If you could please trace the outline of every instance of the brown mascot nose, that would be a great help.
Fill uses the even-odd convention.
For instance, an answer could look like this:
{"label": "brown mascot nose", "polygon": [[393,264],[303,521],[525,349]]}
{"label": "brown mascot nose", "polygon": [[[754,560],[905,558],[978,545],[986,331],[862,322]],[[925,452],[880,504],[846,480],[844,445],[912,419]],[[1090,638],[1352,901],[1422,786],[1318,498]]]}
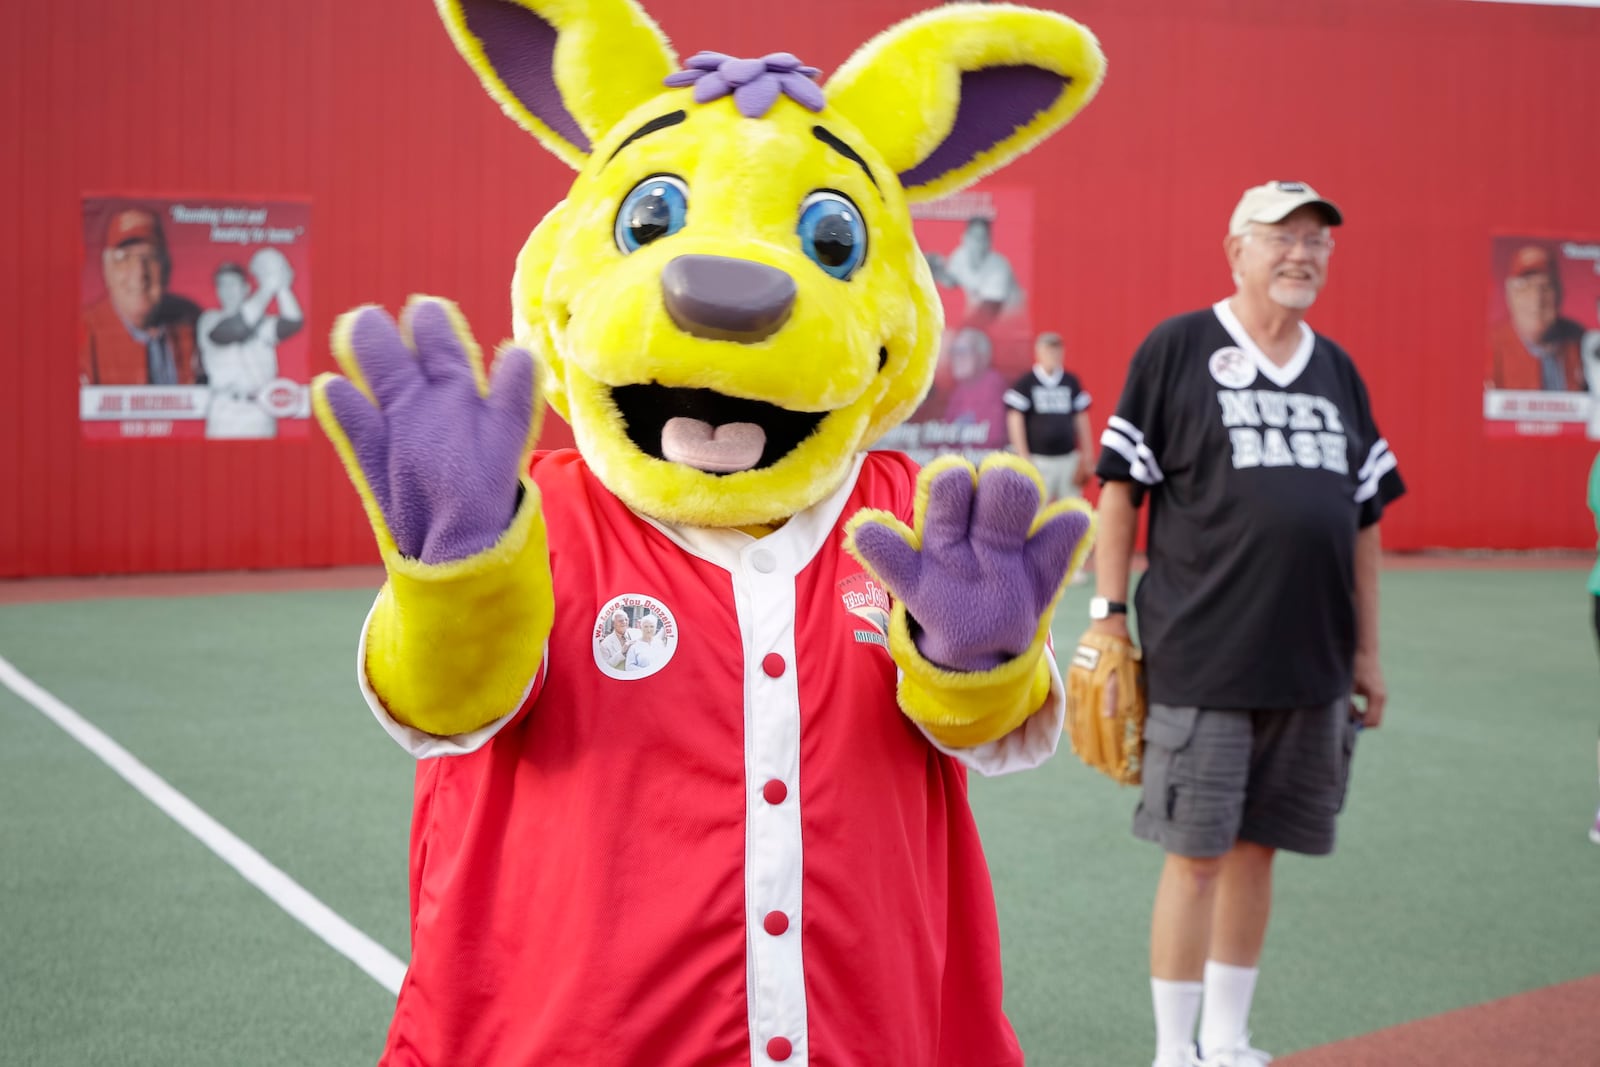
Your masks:
{"label": "brown mascot nose", "polygon": [[797,292],[794,280],[784,271],[749,260],[718,256],[690,254],[672,259],[662,272],[662,289],[667,310],[676,324],[687,332],[702,338],[750,343],[760,341],[774,333],[790,316]]}

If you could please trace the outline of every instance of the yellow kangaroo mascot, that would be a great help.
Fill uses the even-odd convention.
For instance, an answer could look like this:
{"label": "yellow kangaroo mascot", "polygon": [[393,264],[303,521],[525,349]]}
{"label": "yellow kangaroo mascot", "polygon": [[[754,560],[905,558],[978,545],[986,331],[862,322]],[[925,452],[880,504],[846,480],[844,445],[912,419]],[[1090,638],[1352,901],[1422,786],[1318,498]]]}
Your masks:
{"label": "yellow kangaroo mascot", "polygon": [[[630,0],[437,0],[452,41],[508,114],[580,174],[520,251],[513,280],[514,342],[500,349],[490,376],[462,318],[445,300],[414,298],[397,321],[372,306],[341,317],[333,341],[342,372],[317,380],[314,407],[366,506],[388,574],[358,646],[360,687],[383,728],[418,759],[411,857],[412,956],[382,1059],[388,1065],[999,1067],[1023,1062],[1004,1011],[995,900],[966,793],[966,773],[1007,774],[1050,758],[1062,732],[1065,694],[1046,639],[1055,599],[1090,547],[1092,516],[1081,503],[1045,505],[1037,474],[1014,457],[915,464],[869,445],[913,410],[930,385],[943,318],[929,270],[914,241],[907,200],[942,196],[1009,162],[1064,125],[1096,93],[1105,63],[1091,33],[1063,16],[1000,4],[946,5],[909,19],[867,43],[830,78],[785,51],[748,59],[701,51],[680,65],[659,29]],[[571,424],[577,450],[532,452],[546,402]]]}

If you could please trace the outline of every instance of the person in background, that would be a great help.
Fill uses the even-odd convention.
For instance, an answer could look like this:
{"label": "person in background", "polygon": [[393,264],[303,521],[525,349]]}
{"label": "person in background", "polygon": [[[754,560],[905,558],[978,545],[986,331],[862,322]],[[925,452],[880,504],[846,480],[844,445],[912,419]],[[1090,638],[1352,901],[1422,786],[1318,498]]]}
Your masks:
{"label": "person in background", "polygon": [[1093,444],[1088,411],[1092,401],[1077,377],[1064,369],[1064,341],[1059,333],[1045,332],[1035,340],[1035,366],[1005,393],[1008,438],[1013,452],[1034,464],[1043,478],[1050,501],[1081,494],[1091,475],[1090,464],[1082,462],[1082,449]]}
{"label": "person in background", "polygon": [[1273,860],[1279,848],[1314,856],[1332,852],[1359,728],[1380,725],[1388,698],[1378,651],[1379,519],[1404,489],[1392,455],[1374,420],[1365,386],[1350,356],[1303,321],[1326,281],[1340,210],[1302,182],[1278,181],[1247,189],[1233,212],[1223,246],[1237,290],[1229,298],[1157,325],[1134,355],[1121,398],[1101,439],[1099,521],[1091,631],[1129,641],[1126,600],[1140,504],[1149,499],[1148,568],[1136,591],[1148,697],[1141,793],[1132,831],[1166,853],[1151,920],[1150,969],[1158,1067],[1260,1067],[1272,1058],[1251,1045],[1248,1023],[1273,896]]}

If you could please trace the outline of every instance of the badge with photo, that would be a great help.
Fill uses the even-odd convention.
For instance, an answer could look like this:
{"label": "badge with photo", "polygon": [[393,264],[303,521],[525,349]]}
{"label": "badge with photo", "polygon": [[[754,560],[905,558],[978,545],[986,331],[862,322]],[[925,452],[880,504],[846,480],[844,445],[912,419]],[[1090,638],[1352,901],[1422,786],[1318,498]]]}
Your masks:
{"label": "badge with photo", "polygon": [[592,640],[596,664],[604,674],[617,679],[632,680],[649,676],[664,667],[675,654],[679,633],[674,614],[656,598],[646,594],[626,593],[607,600],[593,623]]}

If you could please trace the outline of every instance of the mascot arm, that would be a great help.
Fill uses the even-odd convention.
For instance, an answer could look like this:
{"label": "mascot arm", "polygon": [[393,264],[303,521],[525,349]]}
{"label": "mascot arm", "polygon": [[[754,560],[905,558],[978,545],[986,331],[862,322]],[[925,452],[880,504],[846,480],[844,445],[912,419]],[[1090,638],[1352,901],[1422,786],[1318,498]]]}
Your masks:
{"label": "mascot arm", "polygon": [[553,619],[553,598],[544,522],[537,489],[526,483],[511,525],[495,544],[477,555],[455,562],[431,565],[385,552],[386,581],[368,619],[362,670],[373,693],[396,722],[439,737],[468,734],[518,708],[539,669]]}
{"label": "mascot arm", "polygon": [[1029,465],[1015,457],[997,453],[977,469],[958,457],[941,458],[919,474],[911,528],[885,512],[864,511],[849,521],[847,546],[891,593],[895,601],[890,623],[890,651],[901,671],[898,698],[901,708],[944,750],[969,750],[998,742],[1037,718],[1047,719],[1061,687],[1049,650],[1049,628],[1054,606],[1072,571],[1079,567],[1091,544],[1092,515],[1079,500],[1045,505],[1042,483]]}
{"label": "mascot arm", "polygon": [[1038,641],[1015,658],[992,670],[967,672],[949,669],[929,660],[918,648],[914,634],[918,625],[908,617],[901,602],[891,619],[890,650],[902,673],[897,693],[900,706],[942,749],[959,750],[977,747],[1007,737],[1044,706],[1053,686],[1045,638],[1049,620],[1045,618]]}
{"label": "mascot arm", "polygon": [[1063,735],[1067,711],[1066,685],[1057,667],[1051,646],[1047,646],[1041,658],[1051,681],[1042,704],[1015,727],[995,740],[964,746],[947,745],[927,726],[919,723],[918,727],[934,747],[951,756],[972,770],[991,777],[1027,770],[1041,765],[1054,756]]}
{"label": "mascot arm", "polygon": [[445,301],[414,300],[398,324],[377,308],[363,309],[341,318],[334,335],[335,354],[349,378],[323,374],[315,383],[315,413],[341,458],[372,523],[388,578],[368,619],[361,670],[372,693],[395,723],[438,737],[471,733],[517,709],[537,675],[553,620],[552,582],[539,491],[522,473],[538,421],[531,359],[516,348],[501,352],[492,382],[484,377],[481,358],[458,314]]}

